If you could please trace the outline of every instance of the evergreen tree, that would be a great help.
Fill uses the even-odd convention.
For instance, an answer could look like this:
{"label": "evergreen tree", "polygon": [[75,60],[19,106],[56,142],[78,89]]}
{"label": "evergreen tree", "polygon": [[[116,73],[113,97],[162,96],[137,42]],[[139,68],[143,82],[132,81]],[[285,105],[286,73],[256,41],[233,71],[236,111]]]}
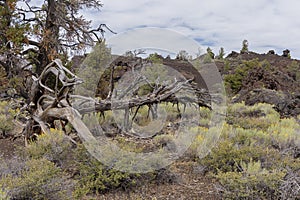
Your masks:
{"label": "evergreen tree", "polygon": [[242,53],[243,54],[244,53],[248,53],[249,52],[248,48],[249,44],[247,40],[244,40],[242,44],[241,54]]}
{"label": "evergreen tree", "polygon": [[212,50],[209,46],[207,49],[207,54],[211,57],[209,58],[214,59],[215,55],[212,51]]}
{"label": "evergreen tree", "polygon": [[[79,51],[84,49],[89,46],[93,46],[97,42],[101,42],[105,27],[109,30],[105,24],[100,24],[98,28],[94,29],[91,28],[91,22],[85,19],[79,12],[81,9],[86,8],[100,9],[102,5],[99,0],[79,0],[75,1],[65,0],[44,0],[42,4],[37,6],[35,1],[34,7],[32,1],[27,1],[23,2],[28,6],[25,8],[18,7],[17,0],[0,0],[0,16],[6,20],[1,20],[1,33],[0,37],[2,46],[6,46],[5,49],[11,49],[15,57],[21,56],[26,59],[36,68],[36,72],[40,74],[46,65],[56,58],[61,58],[62,55],[65,56],[71,51]],[[26,51],[22,48],[27,45]],[[3,56],[3,51],[1,53]]]}
{"label": "evergreen tree", "polygon": [[219,51],[218,59],[219,58],[220,59],[224,59],[225,53],[225,52],[223,47],[221,47]]}

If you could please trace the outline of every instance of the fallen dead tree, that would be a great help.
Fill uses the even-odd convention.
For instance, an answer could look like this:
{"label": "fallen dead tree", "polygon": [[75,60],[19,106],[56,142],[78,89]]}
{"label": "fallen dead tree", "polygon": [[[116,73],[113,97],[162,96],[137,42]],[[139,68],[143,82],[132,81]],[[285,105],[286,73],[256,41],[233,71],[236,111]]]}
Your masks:
{"label": "fallen dead tree", "polygon": [[[61,61],[57,59],[47,65],[39,77],[32,77],[33,81],[31,88],[30,99],[30,103],[27,108],[32,116],[28,120],[23,132],[26,139],[30,138],[33,134],[41,132],[46,133],[50,131],[50,128],[55,128],[55,124],[54,121],[59,121],[63,127],[66,123],[70,123],[83,141],[85,137],[92,137],[92,133],[90,131],[81,119],[83,114],[98,112],[104,112],[110,110],[125,110],[124,121],[128,120],[128,113],[130,108],[137,108],[136,113],[140,107],[146,105],[150,106],[163,102],[167,102],[189,104],[193,104],[196,106],[204,106],[210,108],[210,98],[207,92],[197,88],[190,87],[191,80],[178,81],[176,80],[171,84],[157,86],[155,90],[144,96],[131,98],[126,100],[122,99],[133,87],[131,86],[135,84],[135,82],[116,98],[108,98],[103,100],[99,100],[88,97],[77,95],[72,95],[72,90],[75,86],[84,82],[78,77],[62,65]],[[187,95],[175,97],[177,96],[175,94],[183,90],[196,94],[197,95]],[[144,78],[145,77],[138,77],[137,81]]]}

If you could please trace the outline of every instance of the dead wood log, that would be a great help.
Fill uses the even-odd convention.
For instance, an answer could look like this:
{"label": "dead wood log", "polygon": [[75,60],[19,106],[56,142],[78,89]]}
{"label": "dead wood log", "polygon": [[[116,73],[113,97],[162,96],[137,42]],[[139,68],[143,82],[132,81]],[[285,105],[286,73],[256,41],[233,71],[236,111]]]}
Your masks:
{"label": "dead wood log", "polygon": [[[129,125],[129,109],[134,108],[138,108],[145,105],[151,107],[163,102],[181,103],[185,104],[190,103],[210,108],[210,98],[208,94],[197,88],[192,88],[190,85],[191,80],[179,81],[175,80],[172,84],[166,85],[159,85],[151,92],[147,96],[135,97],[123,100],[123,97],[134,87],[131,85],[118,96],[114,97],[110,94],[107,99],[99,101],[95,99],[78,95],[71,95],[72,88],[76,85],[82,83],[83,81],[63,66],[61,61],[57,59],[46,66],[41,74],[38,78],[33,77],[33,82],[31,90],[31,102],[30,106],[31,118],[35,123],[30,122],[30,126],[38,125],[43,132],[47,133],[53,125],[54,120],[62,120],[67,121],[72,124],[74,128],[81,138],[85,140],[91,139],[83,137],[92,137],[91,133],[81,120],[81,115],[89,113],[98,112],[102,112],[110,110],[125,110],[125,120],[124,122],[125,130],[127,130]],[[47,80],[51,74],[55,76],[55,86],[53,89],[47,85]],[[175,94],[183,90],[190,92],[190,95],[176,96]],[[139,82],[145,79],[144,77],[139,77],[135,80]],[[30,131],[33,129],[29,127],[25,130]],[[25,133],[27,136],[31,133]]]}

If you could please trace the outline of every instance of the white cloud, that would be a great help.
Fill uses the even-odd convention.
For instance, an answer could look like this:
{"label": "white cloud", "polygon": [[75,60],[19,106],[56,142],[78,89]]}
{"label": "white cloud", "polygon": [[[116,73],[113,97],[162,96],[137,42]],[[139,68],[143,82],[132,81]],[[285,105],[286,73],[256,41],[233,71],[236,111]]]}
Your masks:
{"label": "white cloud", "polygon": [[[270,49],[275,49],[278,54],[281,54],[282,50],[289,48],[293,57],[300,58],[300,13],[298,10],[300,7],[300,1],[294,0],[281,1],[277,0],[255,0],[247,1],[225,0],[227,1],[213,0],[206,1],[202,0],[187,0],[183,1],[175,0],[143,0],[102,0],[104,6],[99,13],[84,13],[87,17],[93,20],[95,24],[104,23],[108,25],[114,30],[119,33],[139,27],[157,27],[168,28],[180,32],[190,38],[197,39],[204,46],[209,45],[217,52],[222,45],[228,53],[232,50],[240,51],[242,39],[248,39],[250,46],[250,50],[257,51],[262,53],[266,52]],[[108,33],[107,37],[112,36]]]}
{"label": "white cloud", "polygon": [[156,49],[160,51],[172,53],[176,55],[180,50],[185,49],[190,55],[195,56],[198,52],[199,45],[193,40],[188,38],[181,34],[172,30],[165,29],[159,28],[142,28],[140,29],[134,29],[112,37],[107,41],[109,45],[112,49],[113,54],[123,54],[129,50],[141,49],[146,50],[150,50],[152,51]]}

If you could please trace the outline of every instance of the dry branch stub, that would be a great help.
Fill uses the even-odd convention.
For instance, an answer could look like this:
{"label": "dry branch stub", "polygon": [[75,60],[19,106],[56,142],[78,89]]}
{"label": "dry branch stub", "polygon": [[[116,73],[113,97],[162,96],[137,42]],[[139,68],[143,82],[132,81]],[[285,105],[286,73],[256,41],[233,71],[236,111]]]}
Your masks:
{"label": "dry branch stub", "polygon": [[[113,56],[106,58],[97,51],[92,52],[84,61],[77,75],[90,83],[76,86],[74,98],[86,92],[90,97],[80,97],[80,101],[73,101],[73,112],[77,111],[82,114],[112,111],[113,120],[124,137],[136,138],[136,140],[151,140],[158,134],[162,132],[164,125],[171,123],[167,121],[169,114],[164,105],[167,102],[178,105],[179,117],[178,126],[170,145],[157,151],[136,153],[122,149],[109,139],[100,125],[95,114],[90,114],[87,118],[88,123],[83,124],[76,116],[73,121],[80,132],[79,134],[91,154],[105,165],[118,170],[134,173],[144,173],[165,167],[183,155],[195,138],[195,133],[191,133],[190,128],[198,126],[200,121],[199,106],[208,107],[212,112],[209,125],[215,129],[205,135],[203,142],[199,149],[199,157],[206,155],[218,139],[221,131],[226,111],[226,99],[222,79],[215,64],[195,66],[191,62],[175,61],[169,58],[163,58],[163,62],[155,62],[142,58],[123,56],[123,53],[142,49],[146,54],[155,51],[176,53],[185,48],[191,55],[199,51],[199,46],[193,41],[173,31],[157,28],[146,28],[133,30],[116,36],[106,42],[112,49]],[[134,121],[138,114],[140,109],[148,106],[151,120],[146,126],[139,124]],[[107,77],[108,86],[105,95],[101,95],[102,98],[95,98],[98,82],[103,84],[104,77]],[[97,58],[98,81],[92,80],[87,77],[93,77],[95,70],[88,64],[93,62]]]}

